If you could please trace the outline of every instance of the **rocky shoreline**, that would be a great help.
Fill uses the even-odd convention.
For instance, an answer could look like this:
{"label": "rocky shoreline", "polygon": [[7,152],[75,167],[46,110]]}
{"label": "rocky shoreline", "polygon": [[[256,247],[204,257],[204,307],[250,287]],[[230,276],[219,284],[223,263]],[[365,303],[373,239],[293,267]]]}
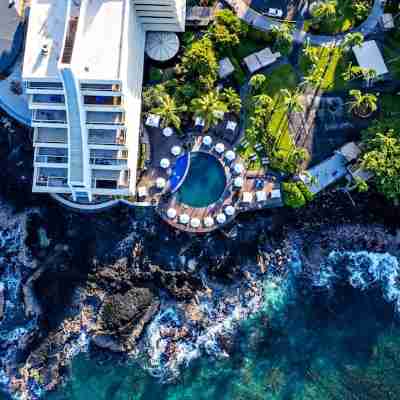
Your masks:
{"label": "rocky shoreline", "polygon": [[[35,399],[54,389],[68,377],[69,366],[74,356],[81,351],[97,353],[103,351],[119,357],[136,359],[153,375],[166,382],[174,381],[179,375],[180,370],[202,354],[223,357],[233,351],[234,334],[241,321],[253,315],[262,307],[265,282],[273,282],[295,273],[308,283],[314,284],[320,264],[334,251],[368,251],[400,257],[399,208],[388,207],[381,197],[373,193],[354,195],[355,208],[344,192],[333,189],[322,194],[311,204],[300,210],[264,211],[242,215],[235,224],[222,231],[203,236],[193,236],[172,230],[150,211],[119,208],[103,214],[77,214],[64,209],[47,198],[31,195],[28,167],[23,180],[17,164],[31,162],[30,154],[23,156],[26,137],[15,137],[7,154],[1,156],[3,186],[0,195],[0,275],[2,283],[0,287],[0,387],[11,396],[23,399]],[[11,147],[20,149],[12,156]]]}

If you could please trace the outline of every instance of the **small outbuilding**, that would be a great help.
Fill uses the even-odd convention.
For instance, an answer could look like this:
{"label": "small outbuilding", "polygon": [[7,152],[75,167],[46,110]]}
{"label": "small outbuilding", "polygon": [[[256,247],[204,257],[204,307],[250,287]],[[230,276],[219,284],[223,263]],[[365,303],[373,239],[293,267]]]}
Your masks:
{"label": "small outbuilding", "polygon": [[394,20],[393,15],[389,13],[386,13],[381,16],[380,23],[383,29],[385,30],[389,30],[394,29],[395,25],[394,24]]}
{"label": "small outbuilding", "polygon": [[229,58],[226,57],[226,58],[221,59],[219,62],[219,68],[218,75],[220,79],[224,79],[226,78],[233,73],[235,68]]}
{"label": "small outbuilding", "polygon": [[251,54],[243,59],[250,73],[253,73],[260,69],[268,66],[276,61],[281,55],[279,52],[273,53],[269,47],[266,48],[253,54]]}
{"label": "small outbuilding", "polygon": [[361,154],[361,150],[359,146],[354,142],[349,142],[345,144],[337,151],[348,161],[346,162],[351,162],[358,159],[359,155]]}
{"label": "small outbuilding", "polygon": [[380,50],[374,40],[366,41],[360,46],[354,46],[353,51],[360,67],[370,70],[374,70],[377,77],[383,76],[389,72],[387,68],[384,60]]}

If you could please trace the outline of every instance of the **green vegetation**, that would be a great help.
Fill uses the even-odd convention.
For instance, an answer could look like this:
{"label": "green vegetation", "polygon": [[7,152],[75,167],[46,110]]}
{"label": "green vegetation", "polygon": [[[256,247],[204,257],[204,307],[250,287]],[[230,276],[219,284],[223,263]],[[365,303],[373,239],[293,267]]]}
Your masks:
{"label": "green vegetation", "polygon": [[399,119],[382,119],[374,122],[370,128],[363,132],[363,141],[365,148],[361,162],[362,167],[374,174],[375,178],[374,180],[378,190],[388,199],[396,203],[400,202],[400,126]]}
{"label": "green vegetation", "polygon": [[313,199],[313,195],[304,183],[300,181],[296,182],[286,182],[282,183],[283,199],[286,206],[294,208],[299,208],[304,206],[305,204]]}
{"label": "green vegetation", "polygon": [[317,47],[306,44],[304,48],[299,62],[301,70],[304,75],[304,81],[312,86],[322,90],[342,90],[346,87],[347,83],[344,75],[347,67],[350,56],[342,47],[333,45]]}
{"label": "green vegetation", "polygon": [[311,11],[312,19],[309,24],[308,29],[314,33],[323,34],[335,34],[345,32],[357,26],[365,20],[368,16],[372,6],[372,0],[329,0],[325,1],[320,1],[316,2]]}
{"label": "green vegetation", "polygon": [[160,116],[162,120],[161,124],[164,127],[168,126],[172,126],[179,130],[181,126],[181,120],[180,116],[183,112],[188,111],[186,105],[177,105],[176,100],[168,94],[164,94],[158,98],[158,106],[154,107],[151,112]]}
{"label": "green vegetation", "polygon": [[192,111],[196,117],[199,117],[203,119],[205,123],[203,131],[206,131],[212,126],[218,123],[223,117],[224,112],[228,111],[226,104],[223,102],[221,97],[218,92],[213,91],[206,94],[199,98],[192,99],[191,105]]}
{"label": "green vegetation", "polygon": [[349,95],[351,96],[351,100],[348,102],[349,110],[353,112],[357,115],[363,117],[367,117],[372,113],[377,110],[377,103],[378,97],[372,93],[363,93],[359,90],[354,89],[349,91]]}
{"label": "green vegetation", "polygon": [[250,169],[258,169],[262,166],[260,160],[266,156],[270,159],[271,168],[294,174],[308,156],[304,149],[297,149],[293,143],[289,129],[288,113],[292,111],[300,111],[299,93],[297,87],[297,77],[291,65],[285,64],[275,69],[266,77],[260,74],[254,75],[249,82],[250,92],[246,106],[247,110],[246,137],[247,145],[240,148],[239,152],[243,158],[249,160],[253,154],[257,154],[257,160],[249,162]]}
{"label": "green vegetation", "polygon": [[384,46],[383,51],[383,55],[387,66],[394,78],[400,80],[400,29],[398,26],[395,31],[387,33],[385,36]]}

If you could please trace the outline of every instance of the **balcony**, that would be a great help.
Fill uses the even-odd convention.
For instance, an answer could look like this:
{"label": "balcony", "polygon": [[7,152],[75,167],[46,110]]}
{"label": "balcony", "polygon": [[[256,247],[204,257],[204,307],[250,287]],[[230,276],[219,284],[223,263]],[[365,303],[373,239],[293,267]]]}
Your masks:
{"label": "balcony", "polygon": [[37,123],[64,124],[66,123],[66,111],[64,110],[34,110],[33,115],[33,123]]}
{"label": "balcony", "polygon": [[[94,169],[92,172],[92,182],[91,186],[95,193],[99,193],[106,194],[109,190],[116,191],[122,191],[127,192],[129,188],[129,172],[126,170],[103,170]],[[121,192],[121,194],[127,194],[125,193]]]}
{"label": "balcony", "polygon": [[35,109],[46,110],[65,110],[65,105],[64,96],[60,94],[32,94],[29,99],[29,108],[33,110]]}
{"label": "balcony", "polygon": [[89,129],[88,140],[89,145],[125,145],[126,141],[126,131],[123,129],[119,129],[115,130],[115,129],[110,130],[104,129]]}
{"label": "balcony", "polygon": [[57,128],[39,127],[35,129],[34,136],[34,144],[68,144],[67,132],[67,128]]}
{"label": "balcony", "polygon": [[84,96],[84,104],[88,106],[114,106],[118,107],[122,105],[122,100],[121,96]]}
{"label": "balcony", "polygon": [[86,111],[86,123],[94,125],[123,125],[125,121],[124,112],[112,112]]}
{"label": "balcony", "polygon": [[36,148],[35,153],[35,163],[58,164],[68,164],[68,150],[65,148],[55,148],[39,147],[41,148]]}
{"label": "balcony", "polygon": [[81,83],[81,91],[84,92],[120,92],[121,88],[119,84],[115,84],[95,83]]}
{"label": "balcony", "polygon": [[122,151],[118,150],[91,149],[90,154],[90,164],[94,165],[111,166],[127,166],[128,152],[125,150]]}
{"label": "balcony", "polygon": [[68,188],[67,175],[67,169],[61,168],[39,168],[38,170],[37,177],[35,182],[36,186],[44,188],[45,187],[53,188],[57,187],[64,188]]}

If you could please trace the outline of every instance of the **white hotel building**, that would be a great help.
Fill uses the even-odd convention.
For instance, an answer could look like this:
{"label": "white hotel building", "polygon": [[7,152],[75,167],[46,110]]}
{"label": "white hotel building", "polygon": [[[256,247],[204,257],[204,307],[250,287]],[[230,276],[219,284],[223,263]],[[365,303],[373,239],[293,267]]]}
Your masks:
{"label": "white hotel building", "polygon": [[74,201],[93,202],[98,196],[131,195],[135,193],[138,157],[143,69],[146,31],[183,31],[185,22],[185,0],[31,0],[23,72],[23,77],[32,113],[32,124],[34,128],[34,169],[33,192],[71,194]]}

